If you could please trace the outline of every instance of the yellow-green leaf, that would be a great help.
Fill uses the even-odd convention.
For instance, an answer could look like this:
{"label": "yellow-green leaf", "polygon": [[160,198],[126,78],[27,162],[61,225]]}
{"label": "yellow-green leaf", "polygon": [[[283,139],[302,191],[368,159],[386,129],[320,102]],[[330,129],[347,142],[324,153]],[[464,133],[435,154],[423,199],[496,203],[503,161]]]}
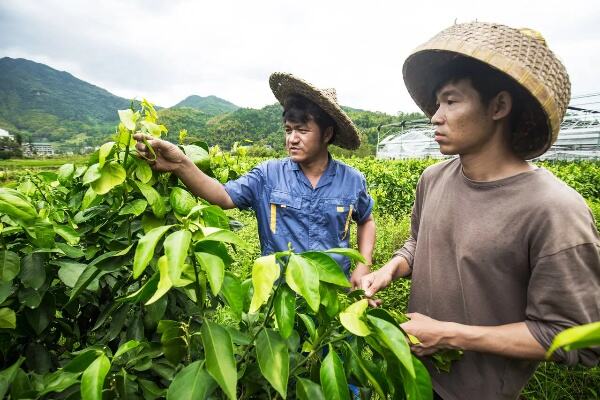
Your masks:
{"label": "yellow-green leaf", "polygon": [[280,275],[280,268],[274,255],[270,255],[261,257],[254,262],[252,273],[252,281],[254,290],[249,312],[254,314],[267,301],[269,297],[274,284]]}
{"label": "yellow-green leaf", "polygon": [[356,336],[360,336],[362,337],[370,335],[372,333],[367,324],[363,320],[365,312],[368,307],[368,299],[362,299],[352,304],[339,314],[340,321],[345,328]]}
{"label": "yellow-green leaf", "polygon": [[168,262],[166,256],[161,256],[158,261],[158,266],[160,277],[156,291],[154,295],[144,304],[149,305],[160,299],[163,296],[174,286],[170,278],[169,273],[169,267]]}
{"label": "yellow-green leaf", "polygon": [[151,230],[139,240],[136,249],[133,265],[133,276],[136,280],[140,276],[145,269],[152,258],[153,257],[155,248],[158,242],[162,237],[173,225],[167,225],[155,228]]}

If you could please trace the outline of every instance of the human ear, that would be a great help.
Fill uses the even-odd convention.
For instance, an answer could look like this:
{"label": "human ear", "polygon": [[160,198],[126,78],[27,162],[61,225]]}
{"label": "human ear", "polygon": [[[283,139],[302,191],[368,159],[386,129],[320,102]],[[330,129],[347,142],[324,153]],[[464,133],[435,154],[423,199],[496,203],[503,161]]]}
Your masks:
{"label": "human ear", "polygon": [[495,120],[499,120],[507,117],[510,113],[512,109],[512,98],[511,94],[507,91],[500,91],[494,98],[491,103],[492,111],[492,118]]}
{"label": "human ear", "polygon": [[330,126],[326,128],[322,137],[323,137],[325,143],[329,143],[331,139],[333,136],[334,131],[332,126]]}

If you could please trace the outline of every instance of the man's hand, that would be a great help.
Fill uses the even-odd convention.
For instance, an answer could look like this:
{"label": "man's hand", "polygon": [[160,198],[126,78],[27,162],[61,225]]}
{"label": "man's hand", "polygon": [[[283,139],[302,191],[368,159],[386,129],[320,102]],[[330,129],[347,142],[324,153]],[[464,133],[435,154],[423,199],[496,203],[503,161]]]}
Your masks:
{"label": "man's hand", "polygon": [[421,342],[418,344],[411,344],[411,349],[414,354],[418,356],[424,356],[432,354],[441,349],[445,349],[458,348],[451,345],[450,342],[454,336],[453,323],[436,320],[419,313],[407,313],[410,320],[400,325],[406,333],[416,337]]}
{"label": "man's hand", "polygon": [[363,276],[364,276],[370,273],[370,266],[362,263],[357,263],[356,267],[352,273],[350,278],[350,282],[352,286],[352,290],[361,289],[360,283]]}
{"label": "man's hand", "polygon": [[[148,135],[137,133],[132,137],[137,141],[136,148],[138,154],[147,160],[153,170],[160,172],[176,172],[189,160],[185,154],[180,150],[178,146],[167,141],[158,139]],[[144,137],[153,149],[156,155],[156,160],[154,156],[143,142]]]}
{"label": "man's hand", "polygon": [[376,307],[382,304],[382,300],[372,298],[379,290],[388,286],[393,278],[393,273],[387,265],[362,277],[359,284],[358,288],[365,291],[365,295],[369,300],[369,306]]}

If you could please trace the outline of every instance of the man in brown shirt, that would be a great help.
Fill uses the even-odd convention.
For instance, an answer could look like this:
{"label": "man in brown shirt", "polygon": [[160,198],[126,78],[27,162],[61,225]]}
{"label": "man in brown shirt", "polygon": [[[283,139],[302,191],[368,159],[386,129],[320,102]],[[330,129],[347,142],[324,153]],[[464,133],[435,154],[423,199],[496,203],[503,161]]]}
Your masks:
{"label": "man in brown shirt", "polygon": [[[444,348],[459,348],[465,351],[462,359],[453,363],[450,373],[439,373],[427,363],[437,397],[445,399],[516,399],[556,334],[568,327],[600,320],[600,240],[592,215],[581,196],[546,170],[526,161],[544,153],[555,140],[570,97],[570,84],[566,71],[538,33],[494,24],[472,23],[454,25],[418,48],[405,62],[403,72],[409,92],[435,126],[435,137],[442,153],[459,157],[428,167],[419,180],[411,223],[411,237],[389,262],[380,269],[362,278],[361,286],[369,298],[396,278],[412,276],[408,321],[401,327],[422,342],[412,347],[416,355],[427,355]],[[599,362],[600,348],[555,352],[554,360],[569,364],[595,365]]]}

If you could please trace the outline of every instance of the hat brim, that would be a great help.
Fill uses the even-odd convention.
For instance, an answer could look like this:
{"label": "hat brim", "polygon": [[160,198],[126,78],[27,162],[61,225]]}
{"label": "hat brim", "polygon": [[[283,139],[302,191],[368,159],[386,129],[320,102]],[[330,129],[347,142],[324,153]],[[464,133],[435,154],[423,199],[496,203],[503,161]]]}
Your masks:
{"label": "hat brim", "polygon": [[441,32],[424,44],[418,47],[406,60],[403,67],[404,80],[409,92],[419,107],[430,117],[435,111],[435,102],[432,91],[439,84],[437,72],[454,57],[460,56],[473,59],[501,72],[517,83],[527,94],[527,103],[521,105],[527,108],[526,118],[521,118],[523,129],[519,129],[519,133],[535,141],[521,155],[527,158],[534,158],[544,153],[557,138],[560,127],[570,96],[570,82],[564,66],[549,49],[541,36],[497,24],[475,22],[455,25]]}
{"label": "hat brim", "polygon": [[336,102],[327,97],[323,91],[315,87],[309,83],[288,73],[284,73],[276,72],[271,75],[269,81],[270,86],[273,93],[281,105],[283,106],[287,97],[292,94],[297,94],[305,97],[316,104],[332,118],[336,124],[335,138],[333,144],[346,149],[353,150],[357,149],[360,145],[360,136],[357,128],[347,115]]}

